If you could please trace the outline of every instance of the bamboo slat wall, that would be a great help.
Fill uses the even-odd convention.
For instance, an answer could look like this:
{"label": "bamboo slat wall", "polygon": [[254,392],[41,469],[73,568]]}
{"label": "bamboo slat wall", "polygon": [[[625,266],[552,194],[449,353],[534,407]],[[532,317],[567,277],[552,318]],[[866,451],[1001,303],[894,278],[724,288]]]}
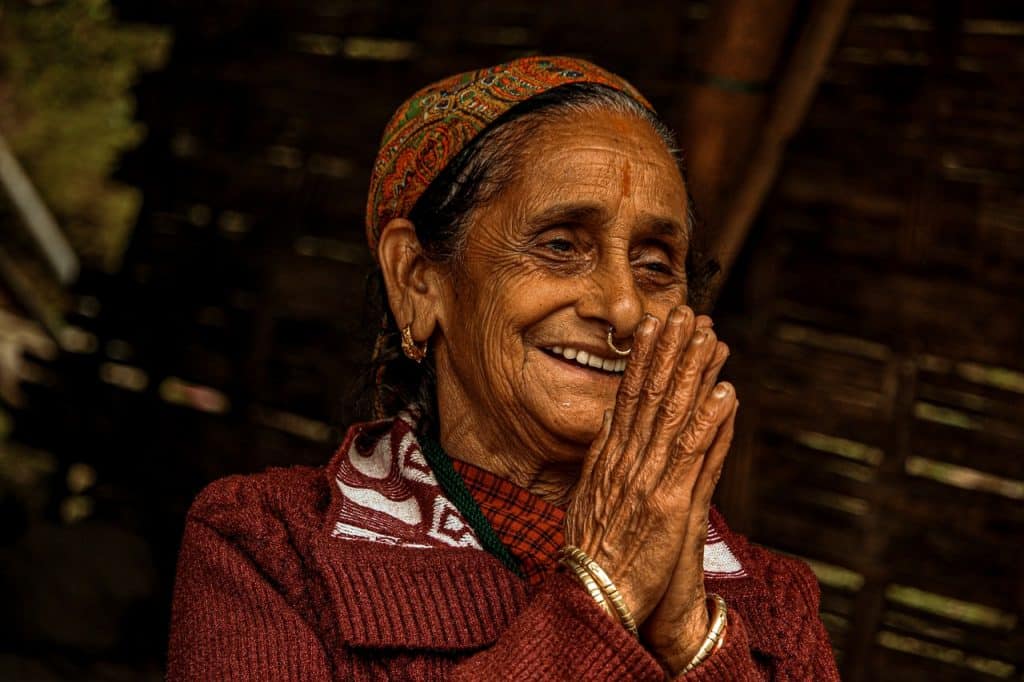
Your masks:
{"label": "bamboo slat wall", "polygon": [[812,559],[823,582],[823,611],[848,680],[964,679],[1020,679],[1024,661],[1024,358],[1024,174],[1024,10],[1009,3],[876,2],[861,0],[853,15],[803,128],[788,150],[780,178],[746,249],[745,272],[730,284],[727,325],[745,339],[735,370],[745,379],[748,437],[740,462],[751,485],[748,527],[755,539]]}
{"label": "bamboo slat wall", "polygon": [[[1024,21],[1015,3],[975,2],[954,14],[942,2],[861,0],[854,12],[804,127],[789,151],[778,182],[735,269],[716,316],[720,334],[735,347],[731,370],[743,402],[743,428],[722,498],[729,518],[758,541],[812,560],[823,585],[823,611],[848,679],[1020,679],[1024,670],[1022,551],[1024,532],[1024,358],[1022,352],[1023,201]],[[373,322],[364,316],[362,291],[369,260],[362,242],[362,217],[369,168],[384,121],[405,95],[439,76],[532,52],[567,53],[588,57],[630,78],[662,111],[675,111],[707,5],[703,3],[494,2],[490,3],[311,0],[161,2],[118,3],[122,18],[171,24],[177,37],[168,66],[138,85],[139,117],[149,129],[145,145],[124,160],[119,176],[144,191],[144,204],[123,272],[114,280],[86,279],[76,322],[82,329],[79,352],[67,360],[69,382],[46,417],[19,416],[20,435],[72,461],[88,441],[110,505],[134,509],[161,544],[167,586],[184,506],[206,480],[275,463],[323,462],[352,412],[345,390],[368,354]]]}

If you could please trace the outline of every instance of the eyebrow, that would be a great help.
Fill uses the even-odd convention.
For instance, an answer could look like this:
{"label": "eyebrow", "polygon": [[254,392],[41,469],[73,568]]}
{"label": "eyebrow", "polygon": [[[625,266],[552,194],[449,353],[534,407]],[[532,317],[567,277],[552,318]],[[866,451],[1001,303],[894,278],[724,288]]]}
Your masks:
{"label": "eyebrow", "polygon": [[663,236],[682,238],[686,239],[689,235],[689,231],[686,226],[673,219],[660,216],[656,216],[644,215],[643,219],[647,227],[652,233]]}
{"label": "eyebrow", "polygon": [[[540,228],[554,225],[595,223],[604,224],[609,218],[608,213],[601,204],[588,202],[573,202],[556,204],[545,209],[530,218],[528,222],[531,227]],[[643,214],[641,219],[646,229],[655,235],[687,239],[690,230],[683,224],[674,219],[659,215]]]}
{"label": "eyebrow", "polygon": [[533,227],[541,227],[564,224],[598,223],[602,224],[607,221],[608,215],[603,206],[597,203],[581,202],[555,204],[545,209],[530,218],[528,222]]}

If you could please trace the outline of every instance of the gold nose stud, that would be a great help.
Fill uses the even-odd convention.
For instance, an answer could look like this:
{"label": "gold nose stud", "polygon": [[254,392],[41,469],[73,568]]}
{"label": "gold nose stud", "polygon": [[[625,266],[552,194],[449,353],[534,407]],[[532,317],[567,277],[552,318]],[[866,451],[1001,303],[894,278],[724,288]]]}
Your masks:
{"label": "gold nose stud", "polygon": [[609,326],[606,339],[607,344],[611,351],[620,357],[629,355],[632,351],[631,347],[624,350],[617,348],[614,343],[614,326]]}

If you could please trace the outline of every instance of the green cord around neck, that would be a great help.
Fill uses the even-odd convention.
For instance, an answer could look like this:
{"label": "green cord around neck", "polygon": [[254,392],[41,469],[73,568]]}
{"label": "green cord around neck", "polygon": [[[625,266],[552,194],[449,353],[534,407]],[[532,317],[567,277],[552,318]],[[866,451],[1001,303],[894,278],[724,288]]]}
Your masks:
{"label": "green cord around neck", "polygon": [[453,465],[450,457],[438,442],[427,436],[422,436],[418,439],[425,457],[446,497],[451,501],[473,529],[484,549],[500,560],[505,567],[522,577],[524,576],[518,561],[504,544],[486,518]]}

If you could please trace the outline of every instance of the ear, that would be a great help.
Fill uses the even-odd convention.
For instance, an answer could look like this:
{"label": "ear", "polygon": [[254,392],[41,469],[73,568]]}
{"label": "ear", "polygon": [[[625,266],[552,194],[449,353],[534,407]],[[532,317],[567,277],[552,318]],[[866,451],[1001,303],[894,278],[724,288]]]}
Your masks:
{"label": "ear", "polygon": [[386,224],[380,234],[378,246],[378,258],[385,284],[390,309],[400,329],[410,324],[413,338],[417,342],[430,340],[438,321],[443,294],[440,288],[441,278],[437,277],[436,266],[424,254],[412,222],[404,218],[394,218]]}

